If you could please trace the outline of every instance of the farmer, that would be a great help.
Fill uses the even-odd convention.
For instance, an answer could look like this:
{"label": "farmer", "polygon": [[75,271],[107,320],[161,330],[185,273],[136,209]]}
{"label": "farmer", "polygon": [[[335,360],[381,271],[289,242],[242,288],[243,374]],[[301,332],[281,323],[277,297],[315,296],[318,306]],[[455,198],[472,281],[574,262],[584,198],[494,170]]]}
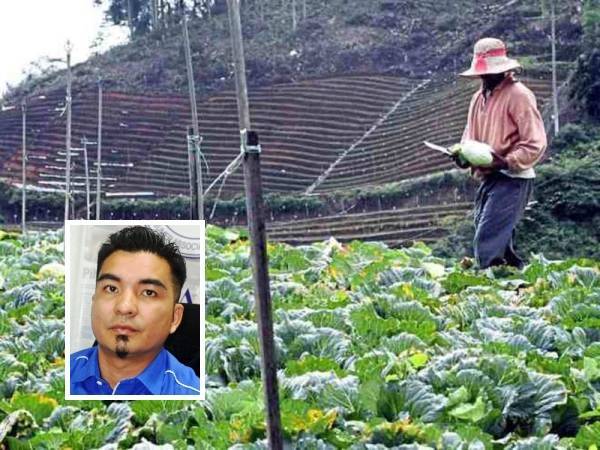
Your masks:
{"label": "farmer", "polygon": [[200,395],[199,379],[192,369],[180,363],[163,345],[168,336],[178,328],[183,316],[183,306],[178,302],[186,277],[186,266],[185,261],[176,245],[165,241],[165,237],[148,227],[135,226],[125,228],[109,236],[98,252],[95,291],[92,298],[91,323],[98,345],[72,354],[70,358],[70,394],[107,395],[153,395],[160,394],[183,395]]}
{"label": "farmer", "polygon": [[[515,252],[513,245],[515,228],[523,213],[532,192],[535,175],[534,166],[543,156],[547,143],[543,122],[537,107],[534,94],[513,76],[522,67],[516,60],[508,58],[505,45],[501,40],[493,38],[483,38],[474,45],[474,55],[470,69],[459,75],[464,77],[481,78],[481,89],[474,94],[470,103],[466,127],[461,141],[464,145],[469,140],[481,142],[489,145],[493,153],[492,167],[471,167],[472,174],[482,182],[476,194],[474,217],[475,224],[474,253],[480,269],[503,264],[523,268],[524,262]],[[457,164],[462,165],[456,157]]]}

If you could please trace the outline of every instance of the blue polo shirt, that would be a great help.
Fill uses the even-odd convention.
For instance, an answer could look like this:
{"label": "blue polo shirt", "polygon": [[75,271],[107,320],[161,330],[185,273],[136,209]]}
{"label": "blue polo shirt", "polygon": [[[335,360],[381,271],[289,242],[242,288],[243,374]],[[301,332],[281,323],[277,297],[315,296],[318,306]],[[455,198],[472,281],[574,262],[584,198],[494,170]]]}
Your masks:
{"label": "blue polo shirt", "polygon": [[114,389],[101,377],[98,360],[98,349],[96,346],[71,354],[70,359],[70,394],[75,395],[200,395],[200,381],[192,369],[182,364],[169,352],[163,348],[149,366],[135,378],[124,379],[118,382]]}

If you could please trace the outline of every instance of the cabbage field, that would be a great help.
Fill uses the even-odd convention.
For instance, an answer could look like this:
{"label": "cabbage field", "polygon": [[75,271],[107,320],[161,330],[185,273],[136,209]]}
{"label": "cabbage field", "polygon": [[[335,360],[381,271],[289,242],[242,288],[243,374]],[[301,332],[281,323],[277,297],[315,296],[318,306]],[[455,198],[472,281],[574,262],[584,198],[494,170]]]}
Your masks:
{"label": "cabbage field", "polygon": [[[270,268],[279,368],[281,416],[286,442],[298,449],[544,449],[597,449],[600,442],[600,263],[590,260],[549,261],[536,255],[522,272],[503,268],[478,272],[461,263],[435,258],[427,247],[419,244],[407,249],[388,249],[383,244],[358,242],[345,245],[332,241],[300,247],[269,243]],[[257,331],[254,319],[248,244],[242,233],[207,227],[206,362],[208,392],[206,401],[140,401],[124,402],[64,401],[64,368],[62,231],[22,237],[0,234],[0,448],[15,449],[219,448],[266,449]]]}

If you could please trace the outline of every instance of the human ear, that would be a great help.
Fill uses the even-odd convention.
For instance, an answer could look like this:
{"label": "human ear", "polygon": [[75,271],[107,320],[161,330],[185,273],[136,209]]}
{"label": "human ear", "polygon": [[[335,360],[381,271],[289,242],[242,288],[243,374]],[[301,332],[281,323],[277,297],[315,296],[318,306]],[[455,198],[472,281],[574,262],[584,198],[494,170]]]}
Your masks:
{"label": "human ear", "polygon": [[178,327],[181,322],[183,315],[184,308],[182,304],[178,303],[174,305],[173,318],[170,329],[170,334],[174,333]]}

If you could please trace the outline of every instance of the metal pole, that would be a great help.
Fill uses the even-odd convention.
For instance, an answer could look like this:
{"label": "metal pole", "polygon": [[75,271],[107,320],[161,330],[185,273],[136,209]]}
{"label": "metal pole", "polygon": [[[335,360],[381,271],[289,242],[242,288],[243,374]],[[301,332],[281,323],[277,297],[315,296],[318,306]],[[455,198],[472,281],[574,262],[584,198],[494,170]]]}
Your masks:
{"label": "metal pole", "polygon": [[235,77],[239,123],[241,130],[250,130],[250,119],[245,69],[245,64],[241,28],[241,22],[239,10],[240,4],[240,0],[227,0],[229,14],[230,30],[232,42],[235,71]]}
{"label": "metal pole", "polygon": [[188,152],[189,179],[190,183],[190,216],[192,220],[199,219],[199,211],[196,205],[198,204],[197,176],[196,155],[197,151],[193,127],[189,127],[187,136]]}
{"label": "metal pole", "polygon": [[193,188],[198,190],[196,200],[193,204],[192,208],[197,210],[197,218],[204,221],[204,204],[203,197],[202,174],[201,167],[198,162],[200,159],[200,151],[199,144],[200,140],[199,133],[198,115],[192,66],[191,52],[189,36],[187,24],[187,16],[184,12],[182,23],[183,29],[185,53],[187,70],[189,92],[192,120],[192,124],[194,136],[193,137],[195,158],[189,161],[194,165],[192,172],[193,178],[191,181]]}
{"label": "metal pole", "polygon": [[102,81],[103,80],[99,79],[98,84],[98,121],[97,144],[96,190],[96,212],[95,217],[98,221],[101,217],[101,169],[102,135],[102,118],[103,98],[103,94]]}
{"label": "metal pole", "polygon": [[67,86],[66,101],[67,119],[66,142],[66,162],[65,185],[65,204],[64,217],[65,223],[69,218],[69,207],[70,185],[71,154],[71,105],[72,101],[71,82],[71,57],[72,45],[68,40],[66,45],[67,57]]}
{"label": "metal pole", "polygon": [[559,119],[558,98],[557,85],[556,62],[556,46],[555,13],[555,9],[554,0],[551,0],[551,36],[552,58],[552,79],[553,101],[554,129],[554,135],[556,136],[559,132]]}
{"label": "metal pole", "polygon": [[197,195],[196,202],[197,206],[196,210],[198,211],[198,217],[200,220],[204,220],[204,204],[203,181],[202,176],[201,153],[201,149],[200,145],[202,140],[201,136],[195,134],[194,139],[194,146],[195,150],[194,155],[194,164],[195,168],[196,180],[195,188]]}
{"label": "metal pole", "polygon": [[26,110],[27,106],[24,98],[21,103],[22,115],[22,209],[21,214],[22,230],[22,234],[25,236],[27,232],[26,227],[26,163],[27,159],[26,144]]}
{"label": "metal pole", "polygon": [[254,290],[261,356],[262,377],[267,415],[267,436],[270,449],[279,450],[283,448],[278,392],[277,373],[269,282],[267,245],[264,218],[260,164],[260,148],[257,134],[250,131],[250,121],[240,15],[240,0],[227,0],[234,61],[238,111],[241,134],[241,145],[244,155],[244,171],[247,211],[247,218],[250,235]]}
{"label": "metal pole", "polygon": [[88,142],[85,136],[82,140],[84,157],[85,182],[86,186],[86,219],[90,221],[90,185],[89,172],[88,159],[87,146]]}

